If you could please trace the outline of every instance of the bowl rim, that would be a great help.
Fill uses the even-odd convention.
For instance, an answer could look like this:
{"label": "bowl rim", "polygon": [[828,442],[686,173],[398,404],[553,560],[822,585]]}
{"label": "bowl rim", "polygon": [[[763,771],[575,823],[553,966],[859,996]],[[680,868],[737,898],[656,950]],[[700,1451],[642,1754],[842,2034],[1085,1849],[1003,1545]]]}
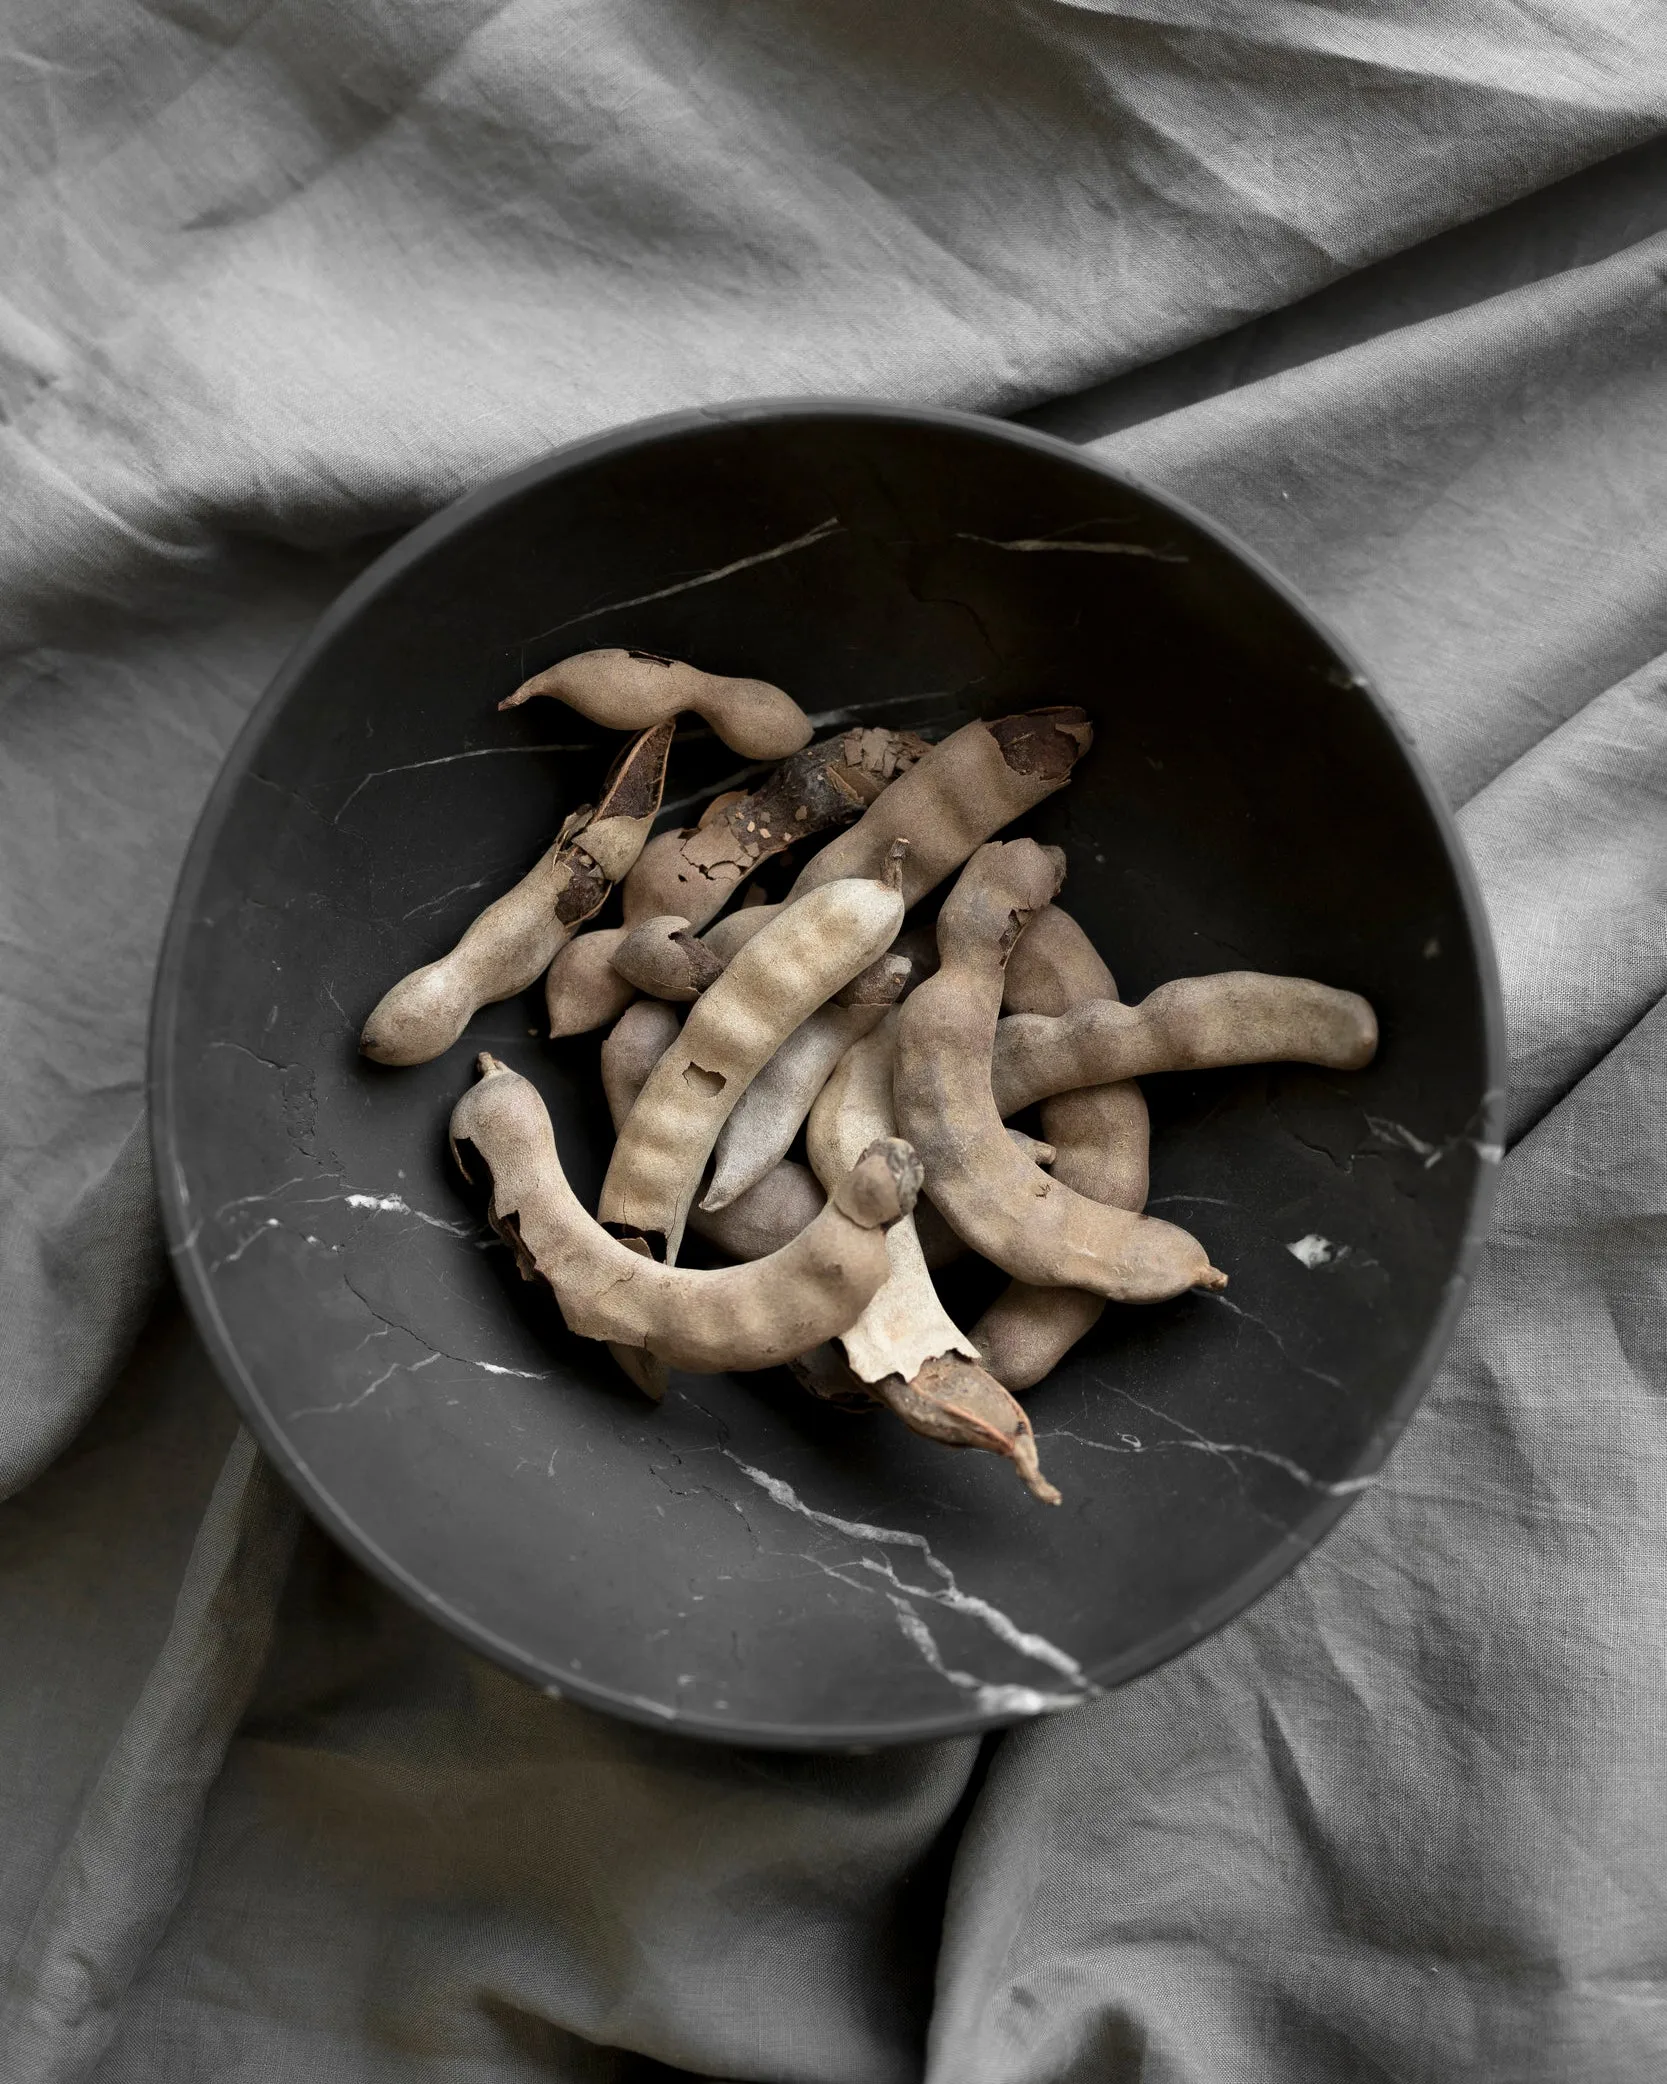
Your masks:
{"label": "bowl rim", "polygon": [[[849,418],[947,430],[1063,460],[1129,490],[1197,530],[1261,581],[1333,652],[1350,676],[1350,689],[1393,734],[1447,858],[1474,953],[1486,1081],[1473,1138],[1484,1151],[1503,1153],[1507,1052],[1503,996],[1491,931],[1478,884],[1453,816],[1412,740],[1351,647],[1293,584],[1231,530],[1187,501],[1062,437],[976,412],[814,395],[758,398],[673,410],[579,437],[463,492],[392,543],[339,593],[284,660],[236,734],[199,814],[174,888],[152,995],[146,1084],[152,1157],[167,1256],[196,1329],[243,1419],[311,1516],[371,1574],[459,1639],[547,1693],[643,1726],[715,1743],[797,1751],[862,1752],[993,1732],[1033,1718],[1024,1712],[984,1712],[947,1703],[944,1713],[870,1724],[774,1723],[676,1711],[538,1660],[422,1583],[351,1518],[268,1410],[222,1318],[211,1284],[196,1256],[180,1161],[174,1103],[179,991],[201,890],[230,808],[271,725],[318,658],[371,600],[436,549],[502,504],[602,458],[712,426]],[[1094,1700],[1163,1665],[1245,1612],[1325,1539],[1380,1471],[1447,1353],[1472,1282],[1498,1188],[1496,1158],[1477,1167],[1459,1250],[1431,1328],[1338,1492],[1317,1495],[1279,1543],[1193,1612],[1091,1674]]]}

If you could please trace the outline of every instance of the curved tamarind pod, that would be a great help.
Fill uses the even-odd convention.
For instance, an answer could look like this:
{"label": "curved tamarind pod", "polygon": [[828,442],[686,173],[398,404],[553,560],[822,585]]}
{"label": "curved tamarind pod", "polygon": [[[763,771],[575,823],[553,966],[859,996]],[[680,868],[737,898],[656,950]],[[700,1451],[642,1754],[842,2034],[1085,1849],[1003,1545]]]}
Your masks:
{"label": "curved tamarind pod", "polygon": [[[809,1168],[784,1159],[719,1212],[690,1208],[689,1228],[741,1261],[767,1256],[799,1234],[819,1213],[826,1197]],[[678,1033],[681,1023],[675,1008],[664,1001],[643,998],[625,1011],[602,1047],[602,1079],[615,1130],[622,1124],[647,1077]]]}
{"label": "curved tamarind pod", "polygon": [[1375,1012],[1363,997],[1309,980],[1247,971],[1172,980],[1132,1007],[1110,1000],[1089,1001],[1055,1017],[1021,1013],[1000,1021],[993,1046],[991,1076],[995,1102],[1004,1116],[1036,1101],[1086,1085],[1150,1074],[1280,1061],[1309,1063],[1340,1071],[1359,1070],[1372,1060],[1378,1040]]}
{"label": "curved tamarind pod", "polygon": [[541,1276],[551,1285],[569,1329],[669,1366],[702,1373],[768,1368],[835,1334],[857,1313],[885,1276],[884,1230],[912,1208],[922,1179],[918,1158],[900,1138],[876,1142],[835,1187],[826,1207],[792,1243],[765,1259],[710,1273],[659,1266],[610,1236],[586,1211],[565,1179],[545,1105],[531,1083],[484,1052],[478,1060],[479,1080],[458,1102],[449,1124],[452,1155],[467,1178],[470,1153],[477,1155],[491,1177],[490,1224],[512,1248],[524,1277]]}
{"label": "curved tamarind pod", "polygon": [[703,1211],[718,1212],[732,1204],[786,1156],[814,1101],[848,1048],[870,1033],[917,975],[916,966],[895,948],[872,963],[828,1003],[809,1016],[784,1041],[749,1086],[716,1139],[712,1180],[699,1205]]}
{"label": "curved tamarind pod", "polygon": [[640,1236],[668,1264],[675,1263],[685,1221],[715,1139],[747,1086],[789,1033],[889,945],[902,920],[901,849],[886,865],[886,879],[847,878],[825,886],[762,932],[692,1006],[679,1036],[652,1071],[619,1134],[601,1195],[600,1219],[617,1233]]}
{"label": "curved tamarind pod", "polygon": [[676,912],[697,928],[705,926],[762,863],[793,845],[856,817],[928,750],[926,742],[910,733],[876,728],[847,730],[803,749],[774,769],[754,792],[726,802],[720,812],[710,806],[697,828],[658,836],[645,850],[627,885],[628,918]]}
{"label": "curved tamarind pod", "polygon": [[937,925],[942,968],[900,1007],[894,1093],[899,1123],[918,1127],[934,1200],[966,1242],[1010,1273],[1037,1285],[1079,1286],[1121,1301],[1158,1301],[1194,1286],[1220,1287],[1226,1284],[1195,1239],[1174,1225],[1096,1204],[1030,1164],[1007,1140],[991,1089],[990,1063],[1007,955],[1029,917],[1053,897],[1063,876],[1063,857],[1031,840],[981,847],[946,900]]}
{"label": "curved tamarind pod", "polygon": [[692,1003],[723,971],[725,964],[691,931],[689,921],[676,915],[662,915],[643,921],[627,930],[612,957],[614,969],[630,984],[656,998],[676,1003]]}
{"label": "curved tamarind pod", "polygon": [[[1062,1093],[1042,1103],[1042,1129],[1054,1147],[1053,1178],[1103,1205],[1139,1212],[1145,1206],[1149,1174],[1149,1118],[1140,1085],[1128,1080]],[[1102,1315],[1106,1299],[1086,1289],[1043,1287],[1013,1280],[972,1327],[972,1338],[990,1372],[1012,1392],[1027,1389],[1044,1379]],[[1005,975],[1003,1003],[1012,1012],[1058,1015],[1087,1000],[1118,998],[1114,977],[1079,924],[1055,902],[1033,916],[1010,955]]]}
{"label": "curved tamarind pod", "polygon": [[432,1060],[457,1040],[476,1009],[518,994],[537,979],[575,927],[599,910],[613,882],[624,876],[642,849],[662,798],[672,725],[662,724],[642,734],[615,762],[597,808],[577,811],[564,824],[554,844],[520,883],[479,914],[448,954],[411,972],[384,995],[364,1024],[359,1047],[371,1060],[390,1065],[412,1065]]}
{"label": "curved tamarind pod", "polygon": [[698,713],[730,748],[751,759],[781,759],[809,743],[813,727],[802,709],[783,690],[765,681],[721,676],[645,651],[608,648],[576,654],[526,681],[498,705],[502,709],[513,708],[536,696],[553,696],[593,722],[618,730],[637,730],[671,720],[684,710]]}
{"label": "curved tamarind pod", "polygon": [[[888,1276],[841,1341],[853,1377],[915,1432],[946,1444],[979,1448],[1009,1458],[1032,1493],[1044,1502],[1057,1503],[1060,1495],[1040,1472],[1032,1428],[1021,1407],[977,1363],[976,1351],[945,1311],[932,1285],[910,1217],[893,1226],[887,1237]],[[807,1150],[823,1184],[842,1175],[848,1151],[863,1148],[878,1122],[890,1134],[897,1014],[893,1011],[873,1034],[851,1048],[817,1098],[807,1128]],[[826,1394],[820,1380],[838,1372],[807,1361],[811,1386]]]}
{"label": "curved tamarind pod", "polygon": [[[789,904],[833,878],[874,873],[896,837],[908,838],[911,851],[904,868],[904,898],[909,908],[966,861],[981,843],[1065,785],[1075,765],[1092,745],[1092,730],[1081,708],[1057,706],[965,726],[934,746],[878,798],[855,824],[811,857],[783,901]],[[761,908],[716,923],[708,938],[725,958],[762,925]]]}

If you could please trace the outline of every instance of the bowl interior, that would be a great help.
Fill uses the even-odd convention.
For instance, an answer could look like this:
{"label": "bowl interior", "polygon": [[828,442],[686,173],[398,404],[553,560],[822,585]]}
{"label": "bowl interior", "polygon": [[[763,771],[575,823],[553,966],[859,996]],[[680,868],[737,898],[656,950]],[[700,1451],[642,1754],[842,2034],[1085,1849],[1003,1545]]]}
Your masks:
{"label": "bowl interior", "polygon": [[[893,1742],[992,1724],[1131,1677],[1232,1613],[1309,1547],[1376,1467],[1422,1386],[1449,1325],[1492,1169],[1495,1039],[1491,967],[1446,818],[1356,668],[1273,581],[1197,521],[1044,438],[968,419],[862,408],[779,407],[677,417],[589,443],[460,503],[401,544],[344,597],[266,698],[206,810],[183,880],[159,989],[154,1072],[167,1219],[189,1299],[249,1420],[329,1528],[437,1617],[547,1687],[701,1733],[789,1745]],[[357,1028],[390,981],[435,955],[544,848],[565,810],[592,796],[617,741],[550,703],[495,710],[522,676],[576,649],[625,643],[780,682],[827,726],[854,719],[934,728],[1056,700],[1088,708],[1097,739],[1071,787],[1022,827],[1067,850],[1066,904],[1092,933],[1130,1000],[1171,977],[1237,967],[1301,973],[1367,994],[1383,1024],[1379,1060],[1357,1077],[1287,1066],[1153,1079],[1153,1209],[1196,1230],[1232,1282],[1225,1296],[1105,1312],[1098,1329],[1028,1401],[1061,1509],[1033,1505],[1005,1465],[814,1403],[785,1375],[682,1378],[655,1409],[516,1275],[447,1167],[444,1123],[483,1046],[538,1082],[579,1192],[595,1194],[609,1147],[594,1038],[541,1040],[538,994],[487,1009],[438,1063],[388,1072],[357,1057]],[[703,730],[679,731],[665,822],[752,771]]]}

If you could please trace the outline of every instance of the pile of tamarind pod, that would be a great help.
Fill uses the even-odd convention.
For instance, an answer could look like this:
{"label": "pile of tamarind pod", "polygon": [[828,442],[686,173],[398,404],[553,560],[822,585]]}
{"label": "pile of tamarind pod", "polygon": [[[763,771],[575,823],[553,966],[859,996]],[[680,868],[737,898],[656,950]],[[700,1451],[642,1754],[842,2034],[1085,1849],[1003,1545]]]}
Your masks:
{"label": "pile of tamarind pod", "polygon": [[[1093,738],[1083,711],[1063,705],[966,725],[937,743],[879,728],[848,729],[813,745],[811,721],[783,690],[635,651],[581,653],[527,682],[502,707],[549,695],[603,726],[634,730],[595,807],[573,813],[529,875],[478,916],[449,953],[394,984],[365,1021],[361,1050],[386,1065],[426,1062],[456,1043],[473,1012],[544,979],[553,1036],[604,1028],[600,1074],[617,1138],[594,1216],[568,1186],[544,1103],[532,1083],[486,1053],[450,1120],[454,1158],[490,1191],[488,1218],[527,1278],[547,1282],[571,1331],[606,1343],[631,1381],[658,1398],[673,1367],[698,1372],[789,1366],[810,1392],[851,1408],[887,1409],[924,1438],[1004,1455],[1036,1498],[1057,1504],[1018,1394],[1040,1383],[1111,1302],[1140,1305],[1227,1283],[1187,1231],[1146,1214],[1149,1129],[1140,1076],[1282,1060],[1357,1070],[1376,1052],[1377,1020],[1365,999],[1306,979],[1240,972],[1175,980],[1129,1006],[1082,927],[1056,902],[1066,870],[1060,849],[994,835],[1066,785]],[[695,711],[736,751],[779,762],[755,790],[718,796],[695,825],[648,838],[663,792],[675,715]],[[1011,1278],[969,1333],[944,1310],[931,1272],[969,1250]],[[779,900],[723,909],[762,863],[833,831]],[[677,1265],[689,1229],[734,1263],[708,1271]],[[908,911],[953,876],[934,929],[903,930]],[[582,931],[621,883],[623,924]],[[1040,1102],[1040,1140],[1006,1124]]]}

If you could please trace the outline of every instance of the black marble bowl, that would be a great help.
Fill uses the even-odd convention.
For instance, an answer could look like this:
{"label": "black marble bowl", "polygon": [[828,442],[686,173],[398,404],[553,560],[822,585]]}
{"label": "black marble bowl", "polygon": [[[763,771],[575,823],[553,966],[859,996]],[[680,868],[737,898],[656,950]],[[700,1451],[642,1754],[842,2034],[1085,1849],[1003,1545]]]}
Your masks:
{"label": "black marble bowl", "polygon": [[[155,1136],[168,1233],[189,1305],[250,1425],[321,1522],[371,1569],[471,1644],[550,1690],[644,1722],[760,1745],[871,1746],[983,1729],[1111,1688],[1189,1645],[1278,1579],[1369,1483],[1438,1361],[1462,1295],[1497,1156],[1500,1015],[1483,920],[1447,814],[1358,667],[1280,582],[1211,525],[1049,438],[970,417],[852,404],[775,403],[666,417],[578,445],[460,501],[404,540],[344,594],[265,697],[214,788],[184,870],[161,969],[153,1041]],[[1304,974],[1369,995],[1382,1019],[1381,1055],[1356,1077],[1286,1066],[1153,1079],[1153,1209],[1196,1230],[1232,1286],[1151,1309],[1118,1308],[1027,1402],[1061,1509],[1034,1504],[1002,1461],[927,1445],[891,1419],[818,1406],[786,1374],[676,1379],[656,1409],[519,1278],[447,1164],[444,1125],[484,1046],[537,1081],[579,1191],[595,1193],[610,1144],[593,1038],[541,1040],[538,995],[487,1009],[440,1062],[391,1072],[357,1056],[359,1024],[393,979],[436,954],[544,848],[565,810],[593,795],[617,741],[547,701],[501,715],[494,705],[527,674],[579,648],[640,646],[785,685],[818,719],[935,727],[1055,701],[1092,712],[1094,751],[1027,828],[1068,853],[1067,905],[1091,931],[1131,1000],[1172,976],[1242,967]],[[667,823],[744,770],[707,732],[677,738]]]}

